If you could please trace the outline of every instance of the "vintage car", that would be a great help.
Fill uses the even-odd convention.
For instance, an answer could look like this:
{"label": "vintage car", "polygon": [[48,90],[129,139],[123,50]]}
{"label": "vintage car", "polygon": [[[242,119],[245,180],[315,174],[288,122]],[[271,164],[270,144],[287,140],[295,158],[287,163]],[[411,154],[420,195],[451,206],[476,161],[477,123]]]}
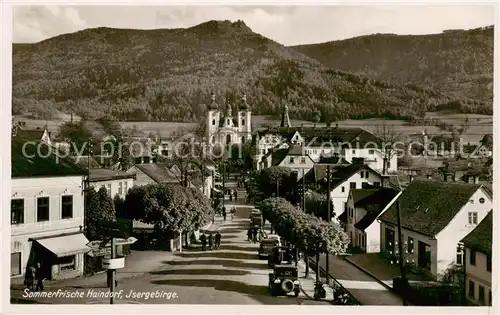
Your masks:
{"label": "vintage car", "polygon": [[268,256],[268,267],[272,269],[275,265],[279,265],[292,264],[294,261],[294,256],[291,248],[277,245],[273,248]]}
{"label": "vintage car", "polygon": [[298,278],[298,268],[293,265],[275,265],[273,273],[269,273],[269,282],[268,287],[270,291],[271,295],[276,296],[283,295],[287,295],[292,292],[294,292],[294,296],[298,297],[300,290],[300,281]]}
{"label": "vintage car", "polygon": [[262,239],[259,246],[258,253],[259,259],[267,258],[268,256],[272,254],[273,250],[276,246],[279,246],[279,242],[277,240],[273,239]]}
{"label": "vintage car", "polygon": [[253,227],[257,227],[262,228],[263,226],[263,218],[262,213],[258,210],[253,210],[251,214],[250,215],[250,226]]}

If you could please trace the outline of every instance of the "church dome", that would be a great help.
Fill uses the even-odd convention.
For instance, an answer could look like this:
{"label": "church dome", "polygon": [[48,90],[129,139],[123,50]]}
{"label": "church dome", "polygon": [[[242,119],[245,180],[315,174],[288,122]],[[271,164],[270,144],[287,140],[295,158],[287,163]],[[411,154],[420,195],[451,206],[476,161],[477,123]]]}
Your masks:
{"label": "church dome", "polygon": [[242,110],[248,110],[249,108],[249,106],[247,102],[246,94],[243,94],[241,101],[239,105],[239,109]]}
{"label": "church dome", "polygon": [[211,102],[209,106],[209,110],[218,110],[219,108],[218,104],[216,102],[215,97],[215,93],[212,92],[211,95]]}

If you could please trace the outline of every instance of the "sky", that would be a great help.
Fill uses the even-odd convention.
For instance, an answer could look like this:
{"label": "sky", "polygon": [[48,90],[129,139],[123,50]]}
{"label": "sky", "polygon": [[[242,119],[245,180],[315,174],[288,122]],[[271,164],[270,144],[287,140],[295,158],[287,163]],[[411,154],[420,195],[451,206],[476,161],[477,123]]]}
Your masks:
{"label": "sky", "polygon": [[17,6],[13,8],[13,43],[33,43],[65,33],[70,33],[89,28],[102,27],[146,29],[190,27],[211,20],[242,20],[254,31],[285,45],[307,44],[337,40],[376,33],[419,34],[439,33],[447,29],[468,29],[495,24],[494,8],[490,5],[468,5],[463,4],[443,5],[398,6],[393,4],[389,6],[239,6],[75,6]]}

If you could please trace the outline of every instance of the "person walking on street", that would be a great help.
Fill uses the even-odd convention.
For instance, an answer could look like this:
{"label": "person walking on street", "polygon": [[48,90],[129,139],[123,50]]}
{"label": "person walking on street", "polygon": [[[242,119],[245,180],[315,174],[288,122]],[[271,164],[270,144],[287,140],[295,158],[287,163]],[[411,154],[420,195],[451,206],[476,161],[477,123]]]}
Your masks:
{"label": "person walking on street", "polygon": [[236,208],[233,206],[231,210],[231,220],[233,220],[235,216],[236,212]]}
{"label": "person walking on street", "polygon": [[26,271],[25,280],[25,284],[29,290],[34,291],[34,287],[35,275],[36,272],[35,267],[34,268],[31,264],[27,269]]}
{"label": "person walking on street", "polygon": [[257,241],[257,236],[258,232],[256,228],[254,228],[253,231],[253,243],[256,243]]}
{"label": "person walking on street", "polygon": [[214,239],[214,237],[211,233],[208,238],[208,243],[210,251],[211,250],[213,249]]}
{"label": "person walking on street", "polygon": [[233,191],[231,190],[229,190],[229,200],[232,201],[233,195]]}
{"label": "person walking on street", "polygon": [[215,236],[215,249],[219,249],[221,242],[221,235],[219,231],[218,230]]}
{"label": "person walking on street", "polygon": [[207,240],[205,233],[203,231],[203,233],[200,237],[200,239],[202,247],[202,251],[205,251],[206,250]]}
{"label": "person walking on street", "polygon": [[42,291],[44,290],[43,284],[44,278],[45,280],[41,266],[42,265],[38,262],[36,266],[35,274],[36,282],[37,280],[35,291],[38,291],[39,288],[41,292]]}
{"label": "person walking on street", "polygon": [[236,203],[237,200],[237,191],[235,190],[234,193],[234,197]]}
{"label": "person walking on street", "polygon": [[247,241],[251,242],[252,240],[252,230],[250,227],[247,232]]}
{"label": "person walking on street", "polygon": [[226,209],[227,208],[223,207],[222,212],[224,223],[226,221],[227,215]]}

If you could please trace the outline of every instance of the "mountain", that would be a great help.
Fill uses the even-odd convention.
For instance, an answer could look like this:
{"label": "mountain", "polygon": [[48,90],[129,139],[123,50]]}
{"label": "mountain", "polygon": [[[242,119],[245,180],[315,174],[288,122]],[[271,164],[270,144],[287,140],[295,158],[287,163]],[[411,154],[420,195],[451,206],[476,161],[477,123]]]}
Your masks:
{"label": "mountain", "polygon": [[364,75],[376,80],[382,80],[390,82],[403,82],[420,85],[430,88],[437,88],[458,98],[469,98],[492,103],[493,97],[493,68],[494,34],[493,26],[468,30],[448,30],[440,34],[424,35],[407,35],[379,34],[357,37],[349,39],[309,45],[292,46],[291,48],[319,61],[326,66],[332,68]]}
{"label": "mountain", "polygon": [[212,90],[218,97],[218,103],[225,108],[226,99],[233,107],[237,106],[241,95],[246,92],[253,114],[278,114],[283,103],[288,103],[291,118],[327,122],[337,119],[375,117],[404,118],[443,106],[454,106],[463,111],[478,112],[491,110],[485,104],[474,100],[458,99],[431,88],[425,89],[412,85],[390,84],[326,67],[318,61],[254,32],[242,21],[209,21],[190,28],[146,30],[102,28],[88,29],[51,38],[38,43],[13,45],[13,114],[33,113],[42,118],[50,117],[55,110],[74,113],[84,118],[114,117],[121,120],[192,121],[205,117]]}

